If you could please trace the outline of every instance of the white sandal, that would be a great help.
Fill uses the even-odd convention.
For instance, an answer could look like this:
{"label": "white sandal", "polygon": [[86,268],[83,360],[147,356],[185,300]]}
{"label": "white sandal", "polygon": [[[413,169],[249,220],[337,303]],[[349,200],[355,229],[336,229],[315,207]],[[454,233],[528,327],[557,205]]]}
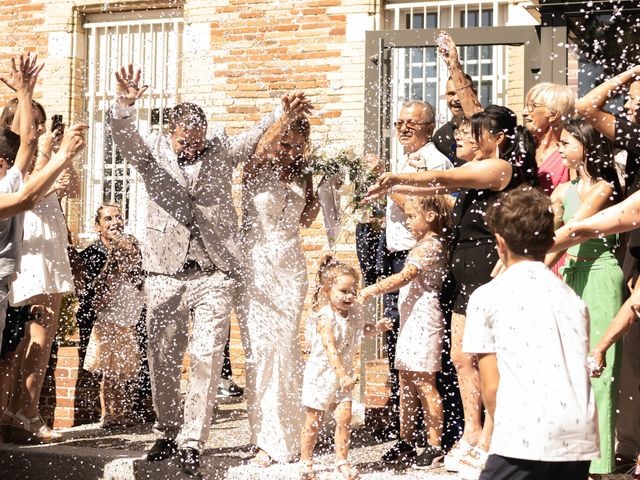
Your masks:
{"label": "white sandal", "polygon": [[46,425],[40,414],[33,417],[28,418],[21,413],[14,414],[14,422],[9,433],[10,440],[16,443],[27,444],[39,444],[57,442],[62,439],[61,433],[55,432]]}
{"label": "white sandal", "polygon": [[351,465],[348,460],[342,460],[336,462],[335,466],[336,472],[340,475],[343,480],[359,480],[360,478],[357,468]]}

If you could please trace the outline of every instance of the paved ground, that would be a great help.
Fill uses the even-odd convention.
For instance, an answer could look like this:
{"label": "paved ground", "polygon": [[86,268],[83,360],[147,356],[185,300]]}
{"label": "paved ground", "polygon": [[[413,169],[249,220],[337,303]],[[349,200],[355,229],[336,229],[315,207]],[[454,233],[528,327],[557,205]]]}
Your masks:
{"label": "paved ground", "polygon": [[[59,444],[47,446],[19,446],[11,444],[0,444],[0,480],[90,480],[94,479],[115,480],[145,479],[178,480],[185,478],[175,460],[151,463],[144,460],[144,453],[153,443],[156,437],[149,424],[115,431],[104,431],[94,424],[78,427],[63,431],[64,441]],[[202,459],[202,479],[257,480],[286,480],[298,478],[298,464],[276,465],[261,470],[246,463],[253,454],[247,442],[249,431],[244,402],[217,406],[213,429]],[[378,443],[361,427],[354,430],[350,458],[358,467],[364,480],[420,479],[425,480],[455,480],[458,476],[446,472],[441,468],[428,471],[406,470],[390,470],[377,461],[393,442]],[[320,480],[339,479],[333,470],[333,450],[327,441],[316,449],[316,467]],[[623,476],[611,477],[619,480],[630,478]]]}
{"label": "paved ground", "polygon": [[[0,444],[0,479],[61,480],[120,479],[167,479],[176,480],[184,478],[175,460],[152,463],[144,461],[144,451],[153,444],[156,437],[149,424],[107,432],[94,424],[74,428],[63,431],[64,442],[55,445],[43,446],[19,446],[11,444]],[[248,443],[249,430],[244,403],[217,406],[213,429],[202,459],[202,478],[238,480],[253,479],[277,480],[298,478],[298,464],[275,465],[265,469],[256,468],[246,464],[253,454]],[[362,428],[355,428],[352,440],[351,458],[361,471],[363,479],[392,479],[396,478],[440,480],[457,478],[441,469],[426,472],[409,469],[405,471],[388,470],[377,461],[392,443],[378,443]],[[320,444],[317,449],[316,469],[321,480],[339,479],[333,470],[333,449],[331,445]]]}

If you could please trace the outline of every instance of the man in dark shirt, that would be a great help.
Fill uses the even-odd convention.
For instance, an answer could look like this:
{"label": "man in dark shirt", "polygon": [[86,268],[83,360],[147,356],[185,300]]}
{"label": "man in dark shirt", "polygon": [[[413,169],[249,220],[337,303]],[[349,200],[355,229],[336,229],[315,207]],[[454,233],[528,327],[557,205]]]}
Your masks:
{"label": "man in dark shirt", "polygon": [[[447,122],[437,129],[433,135],[432,139],[438,150],[449,158],[455,167],[462,166],[465,162],[457,158],[455,153],[456,149],[454,136],[454,132],[464,117],[464,113],[453,81],[450,77],[446,84],[446,90],[445,94],[448,108],[452,114],[452,119]],[[466,73],[465,78],[472,87],[474,93],[476,93],[472,78]]]}
{"label": "man in dark shirt", "polygon": [[82,273],[81,287],[78,291],[79,306],[76,317],[80,335],[81,358],[84,359],[90,335],[96,315],[93,305],[93,301],[95,294],[92,283],[104,265],[107,259],[109,246],[112,241],[123,233],[124,225],[123,217],[119,205],[105,204],[98,208],[95,218],[95,228],[99,235],[99,239],[79,253]]}

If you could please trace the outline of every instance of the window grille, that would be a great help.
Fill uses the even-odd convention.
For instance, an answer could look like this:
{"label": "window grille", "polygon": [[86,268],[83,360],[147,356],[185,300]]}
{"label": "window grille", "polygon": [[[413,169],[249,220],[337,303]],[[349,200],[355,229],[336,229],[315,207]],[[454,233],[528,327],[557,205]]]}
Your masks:
{"label": "window grille", "polygon": [[106,127],[106,121],[115,93],[114,71],[122,66],[130,63],[142,69],[143,77],[141,84],[150,86],[142,98],[137,103],[137,125],[141,132],[163,130],[167,107],[177,103],[180,78],[181,35],[183,24],[180,10],[158,10],[152,11],[87,16],[83,27],[86,31],[87,75],[85,79],[84,110],[89,129],[84,177],[83,223],[80,237],[88,240],[94,233],[93,216],[98,206],[106,201],[120,205],[128,223],[128,230],[143,240],[146,214],[145,190],[142,182],[134,170],[118,152]]}

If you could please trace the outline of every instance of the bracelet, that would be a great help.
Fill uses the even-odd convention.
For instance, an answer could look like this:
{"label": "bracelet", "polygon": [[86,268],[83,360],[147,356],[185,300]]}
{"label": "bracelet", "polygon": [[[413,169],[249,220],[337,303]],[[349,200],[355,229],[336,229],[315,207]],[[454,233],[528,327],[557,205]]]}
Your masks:
{"label": "bracelet", "polygon": [[50,160],[51,156],[50,154],[46,153],[40,153],[39,156],[40,158],[44,158],[45,159]]}
{"label": "bracelet", "polygon": [[458,91],[463,90],[469,88],[471,88],[471,84],[468,84],[466,85],[455,89]]}

